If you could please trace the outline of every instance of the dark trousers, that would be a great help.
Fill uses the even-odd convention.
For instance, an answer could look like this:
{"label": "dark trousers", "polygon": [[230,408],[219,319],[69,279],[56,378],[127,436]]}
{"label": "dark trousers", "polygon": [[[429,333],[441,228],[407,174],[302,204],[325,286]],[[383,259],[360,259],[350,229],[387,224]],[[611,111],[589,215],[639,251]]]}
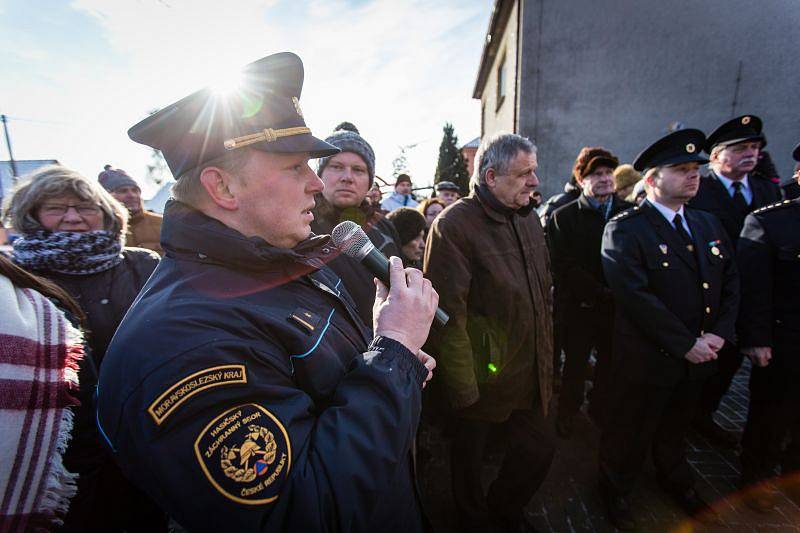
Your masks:
{"label": "dark trousers", "polygon": [[722,350],[718,353],[717,366],[717,373],[706,380],[701,394],[699,406],[697,410],[697,416],[699,420],[710,418],[719,407],[722,399],[729,389],[735,375],[741,366],[743,359],[743,355],[736,346],[726,342]]}
{"label": "dark trousers", "polygon": [[602,418],[608,398],[611,363],[611,349],[613,330],[613,310],[587,309],[574,304],[569,309],[570,320],[566,327],[564,338],[565,364],[559,401],[559,417],[571,418],[578,412],[584,401],[584,387],[587,370],[587,365],[592,348],[596,348],[597,360],[590,403],[590,412],[596,420]]}
{"label": "dark trousers", "polygon": [[489,513],[509,519],[521,518],[523,510],[544,480],[554,457],[555,448],[552,433],[541,411],[519,410],[513,412],[508,420],[502,423],[506,441],[505,456],[498,475],[485,494],[481,482],[481,473],[484,463],[484,454],[489,436],[498,427],[490,422],[461,418],[455,419],[451,453],[452,487],[455,503],[462,529],[476,531],[486,531],[489,524]]}
{"label": "dark trousers", "polygon": [[694,479],[686,457],[686,439],[703,382],[684,380],[677,385],[668,387],[620,381],[611,397],[610,406],[601,437],[599,458],[600,480],[601,489],[615,496],[626,496],[630,494],[643,468],[648,449],[652,448],[652,454],[660,482],[667,490],[682,492],[694,486]]}
{"label": "dark trousers", "polygon": [[793,443],[787,448],[785,456],[781,448],[794,420],[800,415],[800,390],[798,390],[798,375],[772,364],[765,367],[753,366],[749,382],[750,398],[747,423],[742,441],[742,482],[746,484],[755,483],[772,477],[777,466],[783,461],[789,470],[794,470],[791,465],[798,462],[797,451],[799,443]]}

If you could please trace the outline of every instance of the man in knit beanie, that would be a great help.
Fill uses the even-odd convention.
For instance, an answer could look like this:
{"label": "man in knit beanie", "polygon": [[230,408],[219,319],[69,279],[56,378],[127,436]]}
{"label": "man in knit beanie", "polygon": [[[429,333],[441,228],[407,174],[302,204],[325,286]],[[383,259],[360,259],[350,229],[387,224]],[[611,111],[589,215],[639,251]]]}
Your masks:
{"label": "man in knit beanie", "polygon": [[[345,220],[356,222],[363,228],[374,245],[387,256],[400,256],[397,233],[392,223],[385,218],[378,205],[372,205],[366,198],[375,178],[375,156],[372,147],[360,134],[357,128],[350,122],[343,122],[337,126],[334,132],[325,141],[340,149],[340,153],[319,160],[318,173],[325,186],[324,191],[315,198],[314,218],[311,227],[315,234],[329,234],[336,225]],[[327,263],[339,276],[353,298],[360,316],[368,326],[372,326],[372,309],[375,291],[372,274],[358,262],[344,255],[337,255]]]}
{"label": "man in knit beanie", "polygon": [[139,247],[149,249],[163,255],[160,239],[162,216],[158,214],[146,211],[141,196],[141,190],[137,182],[122,169],[113,169],[111,165],[104,165],[104,171],[98,175],[98,181],[114,198],[125,206],[129,213],[128,230],[126,236],[126,247]]}

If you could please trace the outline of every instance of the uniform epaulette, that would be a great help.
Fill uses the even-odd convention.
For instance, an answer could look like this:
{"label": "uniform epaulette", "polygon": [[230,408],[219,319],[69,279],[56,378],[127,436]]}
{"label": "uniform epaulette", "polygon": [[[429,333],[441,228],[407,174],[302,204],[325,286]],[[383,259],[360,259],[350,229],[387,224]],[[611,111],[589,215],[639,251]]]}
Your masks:
{"label": "uniform epaulette", "polygon": [[775,209],[788,206],[788,205],[792,204],[792,201],[787,199],[774,203],[768,205],[753,211],[753,214],[758,214]]}
{"label": "uniform epaulette", "polygon": [[635,206],[628,209],[616,215],[609,220],[612,221],[617,221],[622,220],[634,215],[638,214],[642,211],[639,206]]}

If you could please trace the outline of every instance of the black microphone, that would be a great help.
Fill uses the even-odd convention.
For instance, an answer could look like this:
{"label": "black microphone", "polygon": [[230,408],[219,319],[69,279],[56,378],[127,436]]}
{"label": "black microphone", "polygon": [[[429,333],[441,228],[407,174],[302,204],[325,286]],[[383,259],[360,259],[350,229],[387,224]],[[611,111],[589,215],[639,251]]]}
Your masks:
{"label": "black microphone", "polygon": [[[378,279],[388,287],[390,286],[389,262],[387,257],[373,245],[361,227],[353,221],[343,221],[332,230],[331,237],[334,244],[345,254],[361,263]],[[437,308],[434,319],[434,326],[441,328],[448,322],[449,316],[441,308]]]}

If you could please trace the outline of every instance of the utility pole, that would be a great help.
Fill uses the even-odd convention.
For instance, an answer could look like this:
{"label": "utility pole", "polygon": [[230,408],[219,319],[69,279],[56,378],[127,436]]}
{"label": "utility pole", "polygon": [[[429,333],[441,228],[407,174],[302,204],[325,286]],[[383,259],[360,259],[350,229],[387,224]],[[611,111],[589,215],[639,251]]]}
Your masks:
{"label": "utility pole", "polygon": [[7,116],[4,114],[0,115],[0,120],[2,121],[9,157],[12,173],[12,180],[16,183],[18,175],[15,161],[13,155],[11,143],[7,123]]}

